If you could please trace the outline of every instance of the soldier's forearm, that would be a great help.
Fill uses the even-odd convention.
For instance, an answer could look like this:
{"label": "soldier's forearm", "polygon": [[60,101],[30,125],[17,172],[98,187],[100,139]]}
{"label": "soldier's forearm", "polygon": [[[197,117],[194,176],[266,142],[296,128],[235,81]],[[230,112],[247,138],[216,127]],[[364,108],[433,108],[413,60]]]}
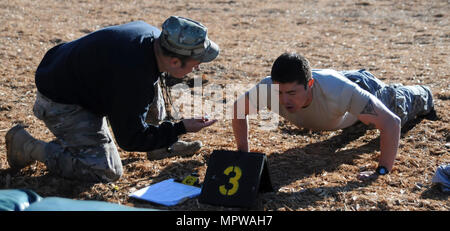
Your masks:
{"label": "soldier's forearm", "polygon": [[382,129],[380,129],[380,147],[381,155],[379,161],[379,165],[386,167],[390,172],[392,168],[398,151],[399,140],[400,138],[400,129],[401,129],[399,121],[393,121],[390,125],[386,126]]}
{"label": "soldier's forearm", "polygon": [[243,119],[233,119],[232,122],[232,126],[236,144],[237,145],[237,149],[241,151],[247,152],[249,151],[248,138],[248,123],[247,118]]}

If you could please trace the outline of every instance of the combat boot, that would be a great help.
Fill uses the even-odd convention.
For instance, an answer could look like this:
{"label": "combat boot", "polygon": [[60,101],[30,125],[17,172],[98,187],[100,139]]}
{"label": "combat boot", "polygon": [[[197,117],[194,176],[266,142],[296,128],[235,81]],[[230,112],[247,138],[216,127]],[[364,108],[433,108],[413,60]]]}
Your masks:
{"label": "combat boot", "polygon": [[5,137],[6,148],[7,150],[7,160],[11,168],[17,170],[21,169],[31,164],[33,161],[38,160],[42,161],[43,157],[45,154],[45,147],[46,143],[42,141],[38,140],[33,137],[20,125],[16,125],[8,131]]}
{"label": "combat boot", "polygon": [[148,152],[147,153],[147,158],[150,160],[157,160],[170,157],[177,156],[190,156],[194,154],[200,150],[203,144],[199,141],[190,142],[180,141],[175,142],[175,143],[168,147],[155,150]]}

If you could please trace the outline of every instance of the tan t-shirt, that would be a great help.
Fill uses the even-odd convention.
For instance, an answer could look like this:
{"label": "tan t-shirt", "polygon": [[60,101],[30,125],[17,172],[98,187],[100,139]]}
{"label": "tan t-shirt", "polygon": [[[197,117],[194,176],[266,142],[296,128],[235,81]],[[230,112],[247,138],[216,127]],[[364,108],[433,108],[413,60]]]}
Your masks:
{"label": "tan t-shirt", "polygon": [[[312,70],[312,75],[314,79],[313,92],[313,98],[311,104],[307,107],[299,110],[293,113],[289,113],[284,107],[280,105],[278,110],[271,108],[272,111],[276,112],[289,121],[297,126],[314,130],[334,130],[344,128],[353,124],[358,120],[357,117],[366,105],[370,97],[370,93],[364,90],[341,74],[334,70],[328,69]],[[272,87],[272,81],[270,75],[259,82],[258,84],[248,91],[250,95],[252,91],[257,91],[261,84],[266,84],[268,88],[259,88],[261,89],[267,89],[267,105],[275,105],[270,102],[271,94],[277,94],[276,87]],[[257,103],[254,97],[250,97],[250,107],[256,108]],[[259,98],[265,95],[258,91]]]}

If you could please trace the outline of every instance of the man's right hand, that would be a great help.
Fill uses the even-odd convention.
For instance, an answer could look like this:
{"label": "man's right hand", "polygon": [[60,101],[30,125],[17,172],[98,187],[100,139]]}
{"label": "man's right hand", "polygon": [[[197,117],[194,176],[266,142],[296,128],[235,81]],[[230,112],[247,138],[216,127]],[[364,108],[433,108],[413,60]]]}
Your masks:
{"label": "man's right hand", "polygon": [[182,121],[186,130],[186,132],[197,132],[204,128],[204,127],[208,127],[218,121],[216,120],[210,120],[203,118],[201,119],[183,119]]}

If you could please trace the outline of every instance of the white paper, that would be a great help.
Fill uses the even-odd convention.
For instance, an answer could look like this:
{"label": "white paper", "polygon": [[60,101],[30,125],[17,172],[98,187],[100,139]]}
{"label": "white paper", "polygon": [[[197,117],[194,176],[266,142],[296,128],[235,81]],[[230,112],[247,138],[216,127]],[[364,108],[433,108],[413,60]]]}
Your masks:
{"label": "white paper", "polygon": [[201,188],[183,184],[182,183],[174,182],[174,179],[169,179],[146,187],[134,192],[130,195],[131,197],[148,201],[164,205],[169,206],[175,205],[183,201],[188,198],[193,198],[201,194]]}

